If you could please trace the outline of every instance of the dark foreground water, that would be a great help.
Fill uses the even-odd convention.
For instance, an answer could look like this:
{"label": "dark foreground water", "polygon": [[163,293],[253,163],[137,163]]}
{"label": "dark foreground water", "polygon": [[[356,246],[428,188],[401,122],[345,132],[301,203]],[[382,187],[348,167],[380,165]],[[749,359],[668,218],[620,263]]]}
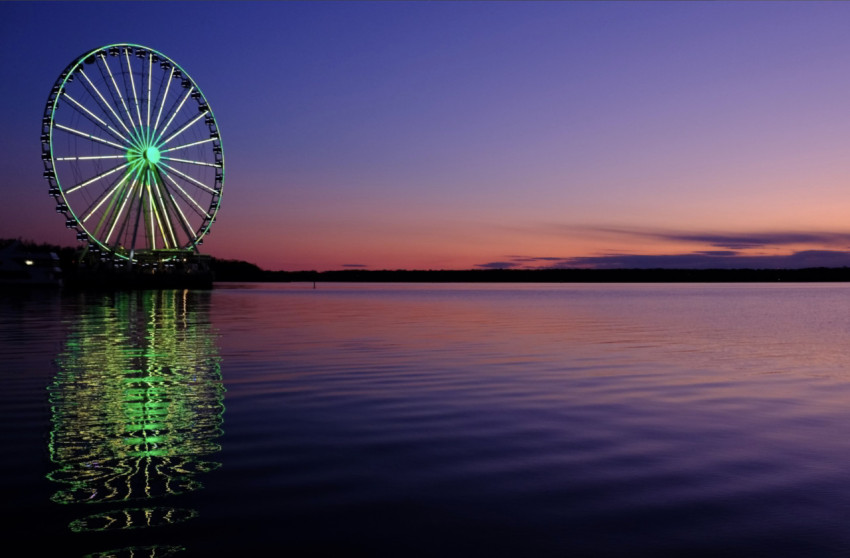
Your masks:
{"label": "dark foreground water", "polygon": [[137,556],[850,556],[850,294],[849,285],[317,285],[222,285],[210,292],[178,291],[75,295],[34,291],[0,294],[0,358],[4,388],[0,394],[0,482],[4,555]]}

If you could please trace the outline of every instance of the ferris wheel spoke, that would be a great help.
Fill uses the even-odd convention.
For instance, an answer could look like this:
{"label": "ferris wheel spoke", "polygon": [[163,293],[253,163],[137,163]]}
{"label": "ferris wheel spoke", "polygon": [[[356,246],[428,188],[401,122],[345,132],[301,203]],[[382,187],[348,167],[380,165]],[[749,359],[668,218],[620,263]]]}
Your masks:
{"label": "ferris wheel spoke", "polygon": [[177,131],[168,138],[162,142],[162,145],[166,145],[172,140],[176,137],[183,133],[183,132],[202,118],[206,116],[206,112],[202,112],[194,118],[189,121],[184,125]]}
{"label": "ferris wheel spoke", "polygon": [[178,248],[177,236],[174,231],[173,212],[168,210],[167,197],[163,197],[163,193],[167,194],[168,193],[161,179],[154,170],[151,170],[151,181],[156,191],[157,197],[159,200],[159,204],[162,209],[162,213],[165,217],[165,223],[171,236],[171,241],[174,247]]}
{"label": "ferris wheel spoke", "polygon": [[192,91],[194,90],[194,86],[190,86],[186,94],[179,103],[176,109],[172,112],[170,117],[166,123],[163,127],[158,133],[158,138],[161,138],[170,125],[173,120],[180,111],[185,103],[191,95]]}
{"label": "ferris wheel spoke", "polygon": [[211,163],[199,161],[189,160],[177,158],[167,157],[161,157],[162,159],[177,162],[202,166],[205,166],[217,168],[221,165],[216,163]]}
{"label": "ferris wheel spoke", "polygon": [[124,52],[127,64],[127,71],[129,75],[133,96],[139,123],[139,127],[143,126],[141,114],[138,97],[135,85],[132,66],[130,60],[130,49],[126,48]]}
{"label": "ferris wheel spoke", "polygon": [[167,173],[163,173],[166,178],[173,184],[182,195],[181,197],[185,200],[189,201],[198,214],[206,218],[211,218],[211,217],[204,208],[181,187],[171,175]]}
{"label": "ferris wheel spoke", "polygon": [[[110,67],[108,63],[105,55],[101,55],[101,59],[109,75],[111,81],[113,85],[115,91],[124,109],[131,126],[135,131],[136,127],[126,102],[116,81]],[[130,133],[129,129],[127,133]]]}
{"label": "ferris wheel spoke", "polygon": [[[125,218],[121,219],[119,214],[119,221],[120,225],[116,234],[114,246],[117,247],[127,243],[127,239],[130,229],[130,216],[132,213],[134,203],[141,203],[141,200],[136,200],[134,195],[129,198],[129,205],[127,209]],[[130,243],[131,251],[134,247],[135,241],[135,230],[134,232],[134,236]],[[143,184],[139,183],[137,189],[141,193]]]}
{"label": "ferris wheel spoke", "polygon": [[118,124],[129,134],[130,132],[123,120],[116,112],[111,103],[109,103],[101,92],[84,71],[80,68],[80,73],[99,98],[104,106],[109,110]]}
{"label": "ferris wheel spoke", "polygon": [[181,218],[180,223],[188,239],[198,239],[197,235],[193,229],[187,218],[172,194],[168,193],[168,198],[170,201],[172,206],[177,212]]}
{"label": "ferris wheel spoke", "polygon": [[[129,205],[127,209],[127,216],[123,221],[116,237],[116,243],[122,236],[126,240],[130,230],[133,234],[130,240],[130,252],[132,253],[136,248],[136,241],[139,235],[139,221],[144,211],[144,204],[142,183],[138,181],[139,175],[141,172],[141,166],[136,177],[137,182],[131,187]],[[133,208],[135,208],[136,219],[131,223],[133,212]]]}
{"label": "ferris wheel spoke", "polygon": [[[109,244],[109,240],[114,232],[115,227],[118,223],[126,205],[137,186],[138,180],[138,172],[137,172],[130,187],[127,191],[127,194],[124,198],[124,200],[117,212],[115,212],[112,220],[111,221],[111,226],[103,244]],[[123,229],[127,221],[125,220],[122,229]],[[118,237],[120,239],[120,232]]]}
{"label": "ferris wheel spoke", "polygon": [[[146,179],[146,189],[148,197],[150,211],[153,217],[151,224],[153,224],[154,219],[158,227],[165,249],[169,248],[169,238],[165,231],[168,229],[169,224],[164,225],[163,223],[168,221],[161,205],[161,196],[157,190],[155,182],[152,185],[152,173],[148,168]],[[151,236],[152,242],[155,249],[156,232],[151,225]]]}
{"label": "ferris wheel spoke", "polygon": [[[171,220],[160,191],[155,184],[152,187],[156,196],[154,206],[158,216],[160,216],[158,219],[165,248],[178,248],[177,241],[175,237]],[[170,240],[171,246],[168,245]]]}
{"label": "ferris wheel spoke", "polygon": [[152,249],[156,250],[156,232],[154,226],[154,221],[160,224],[160,230],[162,229],[158,216],[156,213],[155,206],[153,202],[153,197],[150,190],[150,185],[149,183],[144,186],[147,196],[147,209],[149,217],[148,222],[148,228],[149,226],[148,234],[149,241]]}
{"label": "ferris wheel spoke", "polygon": [[177,202],[169,192],[169,197],[173,206],[177,211],[182,219],[181,223],[188,237],[190,237],[193,239],[198,239],[197,235]]}
{"label": "ferris wheel spoke", "polygon": [[212,194],[216,194],[216,191],[201,182],[195,178],[191,176],[186,174],[161,160],[161,165],[180,176],[186,180],[194,184]]}
{"label": "ferris wheel spoke", "polygon": [[[109,204],[103,212],[100,217],[97,224],[93,228],[93,236],[99,240],[103,234],[104,225],[108,220],[108,216],[114,212],[116,206],[122,198],[127,187],[126,182],[133,174],[132,170],[128,171],[117,185],[112,194],[104,197],[104,200],[109,200]],[[94,208],[87,217],[88,219],[94,214],[95,210]],[[98,209],[101,204],[98,204]]]}
{"label": "ferris wheel spoke", "polygon": [[99,198],[85,211],[86,215],[82,218],[82,223],[86,223],[100,208],[107,200],[112,198],[119,188],[132,176],[132,172],[126,172],[121,179],[110,189],[105,189]]}
{"label": "ferris wheel spoke", "polygon": [[57,161],[78,161],[93,160],[116,159],[125,159],[127,155],[101,155],[99,156],[88,156],[66,157],[58,157],[53,160]]}
{"label": "ferris wheel spoke", "polygon": [[54,123],[55,127],[91,140],[99,142],[121,150],[125,150],[125,147],[100,137],[60,124]]}
{"label": "ferris wheel spoke", "polygon": [[197,237],[193,228],[175,199],[171,192],[169,192],[162,175],[159,171],[159,169],[156,169],[156,173],[160,187],[166,194],[166,200],[169,200],[171,206],[179,215],[181,219],[179,222],[185,233],[188,239],[196,239]]}
{"label": "ferris wheel spoke", "polygon": [[174,70],[173,65],[170,69],[169,75],[166,81],[166,86],[165,91],[161,99],[161,102],[153,128],[152,135],[156,130],[159,124],[162,113],[168,94],[170,87],[171,82],[173,78]]}
{"label": "ferris wheel spoke", "polygon": [[67,98],[71,102],[73,107],[85,117],[97,125],[102,130],[108,133],[110,133],[118,139],[126,143],[127,139],[103,120],[75,99],[63,91],[63,97]]}
{"label": "ferris wheel spoke", "polygon": [[178,248],[178,242],[174,232],[174,228],[171,217],[171,212],[169,212],[163,197],[163,190],[164,186],[157,180],[156,172],[150,170],[150,180],[157,195],[160,209],[174,248]]}
{"label": "ferris wheel spoke", "polygon": [[[131,254],[135,251],[141,217],[142,214],[143,204],[138,202],[137,206],[135,215],[136,215],[134,223],[132,229],[132,236],[130,244]],[[128,212],[128,221],[132,212],[132,205]]]}
{"label": "ferris wheel spoke", "polygon": [[[212,137],[207,139],[194,142],[178,146],[160,150],[160,153],[168,152],[195,146],[216,141],[218,138]],[[167,159],[169,157],[162,157]]]}
{"label": "ferris wheel spoke", "polygon": [[127,182],[136,175],[136,168],[134,167],[127,172],[118,185],[118,187],[112,195],[106,198],[110,201],[102,213],[97,224],[94,228],[94,237],[106,244],[108,243],[107,239],[103,236],[109,226],[116,218],[116,212],[125,196],[132,191],[132,184]]}
{"label": "ferris wheel spoke", "polygon": [[69,194],[81,189],[102,179],[113,174],[130,165],[130,162],[126,162],[121,165],[112,168],[89,179],[66,190],[65,193]]}
{"label": "ferris wheel spoke", "polygon": [[147,109],[147,114],[146,125],[147,129],[150,129],[151,105],[152,74],[153,57],[149,52],[148,57],[149,62],[148,67],[148,84]]}

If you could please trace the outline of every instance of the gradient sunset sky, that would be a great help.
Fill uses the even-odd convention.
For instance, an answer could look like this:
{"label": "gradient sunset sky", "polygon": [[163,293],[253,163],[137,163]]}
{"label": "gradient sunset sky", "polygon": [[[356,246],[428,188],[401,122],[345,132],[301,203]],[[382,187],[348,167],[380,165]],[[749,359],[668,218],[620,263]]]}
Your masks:
{"label": "gradient sunset sky", "polygon": [[48,93],[62,70],[82,52],[115,42],[137,43],[159,50],[184,67],[204,91],[222,131],[226,171],[222,209],[202,250],[217,257],[249,260],[267,269],[466,269],[482,267],[797,267],[850,265],[850,3],[738,2],[290,2],[4,3],[0,3],[0,45],[5,54],[0,89],[0,235],[75,246],[74,233],[66,229],[42,176],[40,125]]}

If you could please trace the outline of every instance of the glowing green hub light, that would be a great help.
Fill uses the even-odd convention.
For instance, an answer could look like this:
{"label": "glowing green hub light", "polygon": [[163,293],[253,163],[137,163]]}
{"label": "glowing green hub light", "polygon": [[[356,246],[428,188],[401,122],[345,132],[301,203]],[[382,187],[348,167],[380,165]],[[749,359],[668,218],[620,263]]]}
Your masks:
{"label": "glowing green hub light", "polygon": [[154,146],[150,146],[144,151],[143,156],[151,165],[155,165],[159,162],[160,158],[160,151]]}
{"label": "glowing green hub light", "polygon": [[153,137],[149,130],[141,130],[132,137],[130,143],[131,144],[126,153],[127,160],[137,169],[147,167],[152,169],[158,167],[162,156],[160,149],[161,144],[158,145],[155,137]]}

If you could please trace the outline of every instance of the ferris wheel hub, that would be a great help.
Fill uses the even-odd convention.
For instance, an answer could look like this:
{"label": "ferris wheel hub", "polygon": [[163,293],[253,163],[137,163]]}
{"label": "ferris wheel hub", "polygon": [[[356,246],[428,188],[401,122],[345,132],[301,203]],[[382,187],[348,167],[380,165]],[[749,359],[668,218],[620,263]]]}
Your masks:
{"label": "ferris wheel hub", "polygon": [[143,157],[150,165],[155,165],[159,162],[160,158],[160,151],[154,146],[149,146],[143,153]]}

